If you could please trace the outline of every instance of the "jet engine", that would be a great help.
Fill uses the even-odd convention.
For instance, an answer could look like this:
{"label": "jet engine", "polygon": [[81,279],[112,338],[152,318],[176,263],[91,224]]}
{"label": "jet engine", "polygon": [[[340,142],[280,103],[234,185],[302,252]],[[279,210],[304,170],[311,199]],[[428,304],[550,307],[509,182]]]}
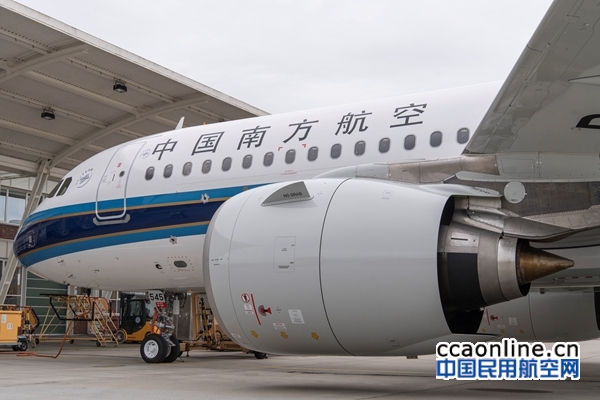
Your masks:
{"label": "jet engine", "polygon": [[529,281],[539,276],[572,265],[570,261],[529,247],[517,239],[504,238],[499,234],[453,222],[454,196],[498,196],[492,193],[456,185],[408,185],[371,179],[316,179],[302,182],[268,185],[245,192],[225,202],[213,217],[206,236],[204,251],[204,277],[210,304],[219,322],[231,338],[244,347],[261,352],[291,354],[413,355],[433,352],[438,341],[476,341],[490,339],[477,331],[484,307],[527,295]]}
{"label": "jet engine", "polygon": [[600,336],[600,287],[573,290],[555,289],[549,291],[543,290],[532,290],[528,296],[510,302],[494,305],[486,309],[478,331],[515,338],[520,341],[541,341],[545,342],[566,341],[581,341],[595,339]]}

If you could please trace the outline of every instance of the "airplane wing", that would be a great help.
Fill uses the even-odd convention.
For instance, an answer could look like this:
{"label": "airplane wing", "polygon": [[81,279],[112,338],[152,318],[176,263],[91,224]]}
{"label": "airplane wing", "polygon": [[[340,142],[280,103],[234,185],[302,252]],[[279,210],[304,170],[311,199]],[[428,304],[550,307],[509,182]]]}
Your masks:
{"label": "airplane wing", "polygon": [[588,0],[555,0],[516,64],[465,150],[465,154],[490,154],[510,152],[544,152],[581,153],[600,152],[600,2]]}

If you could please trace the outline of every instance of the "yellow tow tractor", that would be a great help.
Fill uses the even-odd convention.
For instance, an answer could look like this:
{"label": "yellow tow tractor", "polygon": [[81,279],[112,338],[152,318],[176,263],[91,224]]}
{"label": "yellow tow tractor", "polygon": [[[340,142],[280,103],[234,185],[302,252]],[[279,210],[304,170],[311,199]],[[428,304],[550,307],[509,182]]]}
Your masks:
{"label": "yellow tow tractor", "polygon": [[120,327],[116,334],[117,341],[120,343],[129,342],[137,343],[142,342],[147,335],[151,333],[160,333],[160,330],[152,325],[152,320],[154,312],[151,308],[151,303],[145,297],[136,297],[136,295],[131,293],[121,293],[120,310]]}

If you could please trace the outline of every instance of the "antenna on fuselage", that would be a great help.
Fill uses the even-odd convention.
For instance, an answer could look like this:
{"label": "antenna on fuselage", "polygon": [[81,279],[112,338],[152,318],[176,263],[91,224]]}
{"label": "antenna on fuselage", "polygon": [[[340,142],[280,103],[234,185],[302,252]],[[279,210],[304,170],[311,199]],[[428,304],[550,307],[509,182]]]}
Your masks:
{"label": "antenna on fuselage", "polygon": [[184,121],[185,117],[181,117],[181,118],[178,123],[175,129],[176,130],[181,129],[183,126]]}

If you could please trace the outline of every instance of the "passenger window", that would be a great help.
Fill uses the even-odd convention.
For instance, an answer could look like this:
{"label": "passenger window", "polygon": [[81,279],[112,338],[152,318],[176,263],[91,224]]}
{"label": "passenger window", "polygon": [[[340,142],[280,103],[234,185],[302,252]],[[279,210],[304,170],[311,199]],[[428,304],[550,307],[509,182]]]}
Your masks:
{"label": "passenger window", "polygon": [[458,130],[457,135],[457,142],[460,144],[464,144],[468,142],[469,140],[469,136],[470,134],[469,129],[465,128],[462,128]]}
{"label": "passenger window", "polygon": [[430,136],[430,145],[433,147],[438,147],[441,145],[442,139],[442,132],[438,131],[434,131]]}
{"label": "passenger window", "polygon": [[185,176],[191,175],[190,174],[192,170],[192,162],[186,162],[183,167],[182,174]]}
{"label": "passenger window", "polygon": [[145,174],[145,179],[147,180],[151,180],[153,177],[155,169],[152,165],[151,167],[148,167]]}
{"label": "passenger window", "polygon": [[317,159],[318,155],[318,147],[311,147],[308,152],[308,159],[309,161],[313,161]]}
{"label": "passenger window", "polygon": [[245,169],[247,169],[251,167],[252,163],[252,155],[246,155],[243,159],[242,167]]}
{"label": "passenger window", "polygon": [[168,178],[172,175],[173,169],[173,165],[171,164],[169,164],[165,166],[163,174],[164,178]]}
{"label": "passenger window", "polygon": [[415,135],[409,135],[405,137],[404,144],[404,148],[407,150],[413,150],[416,144],[416,139]]}
{"label": "passenger window", "polygon": [[269,152],[265,154],[263,162],[264,166],[268,166],[272,165],[274,158],[274,154],[273,152]]}
{"label": "passenger window", "polygon": [[63,184],[64,180],[65,179],[59,181],[59,182],[52,190],[48,195],[47,197],[49,198],[54,197],[56,193],[62,184]]}
{"label": "passenger window", "polygon": [[222,166],[222,170],[225,171],[225,172],[230,170],[232,163],[232,158],[230,157],[225,157],[227,158],[223,159]]}
{"label": "passenger window", "polygon": [[67,178],[58,191],[56,195],[57,196],[61,196],[65,193],[69,186],[72,180],[72,178],[70,177],[68,178]]}
{"label": "passenger window", "polygon": [[286,152],[285,161],[288,164],[290,164],[294,162],[295,160],[296,151],[292,149]]}
{"label": "passenger window", "polygon": [[206,160],[203,162],[202,169],[202,173],[206,174],[206,173],[210,172],[211,167],[212,163],[212,161],[210,160]]}
{"label": "passenger window", "polygon": [[331,158],[336,159],[340,157],[342,148],[341,144],[336,144],[332,146],[331,151]]}
{"label": "passenger window", "polygon": [[364,154],[366,145],[364,141],[358,141],[355,145],[354,154],[357,156],[363,155]]}
{"label": "passenger window", "polygon": [[382,153],[386,153],[389,151],[390,147],[390,139],[388,138],[384,138],[380,140],[379,145],[379,152]]}

